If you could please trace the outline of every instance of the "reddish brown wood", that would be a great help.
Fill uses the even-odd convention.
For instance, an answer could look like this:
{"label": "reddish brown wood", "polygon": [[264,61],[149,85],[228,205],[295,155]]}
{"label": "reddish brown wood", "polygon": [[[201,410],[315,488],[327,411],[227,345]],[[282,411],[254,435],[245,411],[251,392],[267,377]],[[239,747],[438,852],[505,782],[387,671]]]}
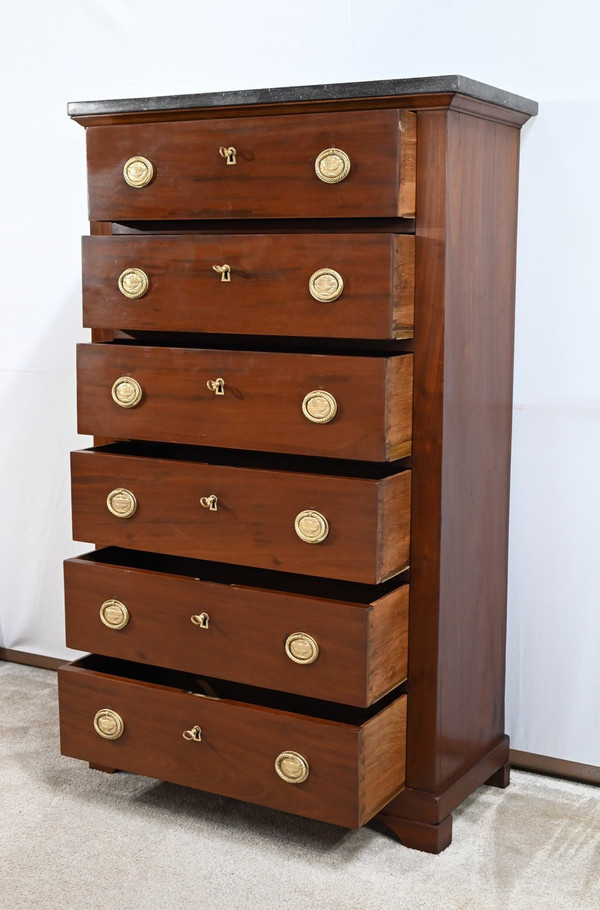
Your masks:
{"label": "reddish brown wood", "polygon": [[[111,672],[96,672],[97,661],[85,660],[59,670],[61,725],[61,750],[64,754],[100,765],[154,777],[353,828],[365,823],[378,809],[373,800],[379,796],[380,758],[373,740],[383,736],[387,745],[386,783],[396,792],[402,785],[404,742],[400,721],[406,696],[384,708],[381,712],[359,724],[343,723],[225,698],[204,698],[184,689],[175,673],[172,686],[141,679],[128,679]],[[277,775],[274,765],[278,754],[291,749],[305,757],[311,769],[307,780],[300,784],[288,784]],[[124,722],[123,736],[113,741],[101,738],[92,727],[96,711],[106,707],[118,713]],[[201,742],[185,740],[182,733],[197,724],[201,729]],[[371,729],[382,725],[384,733]]]}
{"label": "reddish brown wood", "polygon": [[[346,602],[271,589],[208,580],[202,567],[197,568],[200,578],[106,563],[100,558],[72,559],[65,563],[66,638],[68,647],[112,656],[304,695],[366,707],[406,679],[408,592],[406,585],[373,602]],[[319,656],[313,664],[299,665],[286,656],[285,641],[294,631],[312,634],[319,646]],[[100,607],[107,599],[118,599],[129,611],[129,623],[121,630],[110,629],[100,620]],[[206,611],[209,617],[208,630],[192,624],[191,617]]]}
{"label": "reddish brown wood", "polygon": [[105,773],[110,774],[114,773],[118,770],[113,767],[109,767],[89,762],[88,765],[90,770],[94,770]]}
{"label": "reddish brown wood", "polygon": [[377,825],[387,828],[398,840],[403,846],[433,854],[439,854],[450,845],[452,838],[452,816],[450,815],[437,824],[431,824],[411,819],[396,818],[379,814],[376,819]]}
{"label": "reddish brown wood", "polygon": [[[90,219],[99,221],[194,218],[285,217],[393,217],[404,214],[399,209],[399,172],[400,144],[399,115],[397,110],[360,113],[298,114],[291,123],[287,117],[223,119],[88,128],[87,134]],[[331,147],[343,149],[351,160],[351,171],[341,183],[327,184],[315,175],[315,160],[320,152]],[[123,179],[123,166],[129,158],[142,155],[152,162],[156,174],[147,187],[130,187]],[[218,148],[232,146],[237,149],[237,163],[229,167]],[[403,178],[410,186],[413,176],[405,172]]]}
{"label": "reddish brown wood", "polygon": [[[382,357],[348,357],[118,345],[78,345],[78,432],[122,439],[150,439],[158,441],[369,460],[394,460],[411,453],[412,356]],[[316,424],[305,417],[301,406],[308,392],[323,388],[336,398],[337,414],[328,424]],[[143,399],[135,408],[123,408],[112,399],[111,391],[114,381],[123,376],[136,378],[143,390]],[[216,395],[206,384],[219,377],[224,379],[224,395]]]}
{"label": "reddish brown wood", "polygon": [[[405,471],[382,480],[263,470],[80,450],[72,455],[73,525],[74,539],[170,554],[373,584],[379,583],[391,574],[390,565],[398,565],[398,570],[408,562],[409,546],[408,492],[411,472]],[[303,510],[316,510],[326,517],[330,531],[323,543],[311,544],[299,539],[294,528],[295,518]],[[114,517],[107,509],[106,496],[116,488],[127,488],[137,497],[137,511],[131,519]],[[378,531],[389,500],[399,532],[394,540],[385,543],[385,560],[381,555]],[[218,496],[218,511],[212,511],[199,505],[201,497]],[[403,500],[408,507],[401,522],[396,505]]]}
{"label": "reddish brown wood", "polygon": [[510,763],[507,762],[484,782],[488,785],[502,789],[506,789],[510,783]]}
{"label": "reddish brown wood", "polygon": [[[235,334],[364,338],[405,338],[411,336],[414,298],[414,237],[407,235],[369,234],[262,234],[228,235],[83,237],[83,303],[84,325],[91,327],[116,327],[133,330]],[[336,301],[318,302],[309,292],[310,275],[322,268],[336,269],[344,281],[344,291]],[[129,299],[119,291],[117,280],[125,268],[141,268],[148,276],[149,288],[143,298]],[[231,281],[223,282],[212,266],[227,263],[231,268]]]}
{"label": "reddish brown wood", "polygon": [[13,662],[19,664],[37,667],[50,670],[56,670],[66,662],[62,659],[53,658],[48,656],[35,654],[18,650],[0,647],[0,661]]}

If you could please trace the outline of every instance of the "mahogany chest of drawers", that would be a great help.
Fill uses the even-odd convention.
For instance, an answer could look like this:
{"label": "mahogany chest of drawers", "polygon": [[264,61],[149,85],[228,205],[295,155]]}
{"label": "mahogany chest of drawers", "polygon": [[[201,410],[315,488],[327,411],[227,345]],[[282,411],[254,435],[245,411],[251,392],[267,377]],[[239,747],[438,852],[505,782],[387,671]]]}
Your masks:
{"label": "mahogany chest of drawers", "polygon": [[450,843],[452,810],[481,783],[508,785],[508,747],[503,713],[508,502],[519,127],[537,110],[533,102],[457,76],[427,79],[69,105],[69,114],[87,129],[90,236],[83,239],[83,316],[93,340],[78,349],[78,427],[97,444],[71,456],[74,538],[93,542],[98,549],[65,563],[67,645],[93,653],[59,671],[62,752],[101,770],[143,774],[348,827],[358,827],[375,818],[407,845],[437,853]]}

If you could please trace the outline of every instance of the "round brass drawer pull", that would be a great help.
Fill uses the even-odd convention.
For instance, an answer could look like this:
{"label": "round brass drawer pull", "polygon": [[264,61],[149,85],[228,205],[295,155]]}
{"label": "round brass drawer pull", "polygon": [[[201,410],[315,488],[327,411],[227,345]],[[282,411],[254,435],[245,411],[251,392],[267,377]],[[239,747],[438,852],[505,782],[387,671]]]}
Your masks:
{"label": "round brass drawer pull", "polygon": [[128,624],[130,616],[127,608],[121,601],[114,599],[108,599],[101,605],[99,613],[102,623],[110,629],[115,630],[119,630],[123,628]]}
{"label": "round brass drawer pull", "polygon": [[131,491],[121,488],[117,488],[108,494],[106,502],[107,507],[111,513],[118,518],[127,519],[131,517],[135,514],[137,507],[137,501],[135,496]]}
{"label": "round brass drawer pull", "polygon": [[147,186],[152,180],[154,176],[154,168],[151,162],[146,158],[142,156],[134,156],[126,161],[123,168],[123,176],[127,184],[132,187],[139,188]]}
{"label": "round brass drawer pull", "polygon": [[305,417],[312,422],[322,424],[332,421],[336,415],[337,411],[337,403],[335,397],[325,390],[313,390],[306,395],[302,403],[302,410]]}
{"label": "round brass drawer pull", "polygon": [[289,634],[285,642],[285,651],[287,655],[293,662],[305,665],[310,664],[316,661],[319,655],[319,646],[316,640],[308,633],[300,632]]}
{"label": "round brass drawer pull", "polygon": [[122,272],[118,279],[118,287],[120,292],[126,297],[130,299],[138,299],[144,296],[148,290],[149,286],[149,280],[147,275],[141,268],[131,267]]}
{"label": "round brass drawer pull", "polygon": [[143,395],[143,391],[141,386],[138,381],[131,377],[124,376],[118,378],[113,384],[111,391],[113,400],[121,407],[126,408],[134,408],[141,402]]}
{"label": "round brass drawer pull", "polygon": [[110,740],[116,740],[124,733],[124,723],[120,715],[111,709],[106,708],[98,711],[94,718],[94,728],[101,737]]}
{"label": "round brass drawer pull", "polygon": [[344,288],[344,284],[342,276],[335,270],[328,268],[323,268],[314,272],[309,279],[309,291],[313,298],[321,302],[332,302],[339,298],[343,292]]}
{"label": "round brass drawer pull", "polygon": [[275,761],[275,769],[277,773],[286,783],[297,784],[304,782],[308,778],[310,771],[310,767],[308,761],[300,754],[294,751],[286,751],[279,754]]}
{"label": "round brass drawer pull", "polygon": [[303,510],[295,517],[295,530],[298,537],[305,542],[312,544],[317,544],[325,540],[329,532],[329,526],[327,520],[321,513],[311,510]]}
{"label": "round brass drawer pull", "polygon": [[349,156],[343,151],[337,148],[330,148],[322,151],[317,157],[315,163],[315,172],[321,181],[332,184],[340,182],[345,179],[350,171],[351,164]]}

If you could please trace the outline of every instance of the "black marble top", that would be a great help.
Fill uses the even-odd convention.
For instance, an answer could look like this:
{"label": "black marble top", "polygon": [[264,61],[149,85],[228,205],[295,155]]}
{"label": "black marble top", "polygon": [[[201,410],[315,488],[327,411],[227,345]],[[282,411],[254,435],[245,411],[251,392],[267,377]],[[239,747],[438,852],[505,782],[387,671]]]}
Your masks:
{"label": "black marble top", "polygon": [[72,117],[153,111],[179,110],[252,104],[269,104],[294,102],[410,95],[437,93],[458,93],[531,115],[537,114],[539,104],[531,100],[470,79],[459,75],[442,76],[306,86],[298,86],[178,95],[128,99],[73,102],[68,104],[68,114]]}

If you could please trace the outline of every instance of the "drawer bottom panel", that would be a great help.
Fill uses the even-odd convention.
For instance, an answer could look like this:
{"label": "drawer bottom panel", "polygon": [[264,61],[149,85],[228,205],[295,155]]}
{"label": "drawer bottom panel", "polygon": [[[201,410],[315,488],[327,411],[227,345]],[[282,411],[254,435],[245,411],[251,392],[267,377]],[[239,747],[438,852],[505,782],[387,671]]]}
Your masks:
{"label": "drawer bottom panel", "polygon": [[[62,753],[101,766],[136,773],[212,792],[350,828],[361,827],[403,788],[405,772],[406,695],[393,700],[378,712],[353,711],[353,723],[300,714],[260,704],[202,695],[202,683],[184,674],[171,674],[138,665],[91,656],[59,669],[59,693]],[[308,772],[305,780],[298,782],[296,778]]]}

